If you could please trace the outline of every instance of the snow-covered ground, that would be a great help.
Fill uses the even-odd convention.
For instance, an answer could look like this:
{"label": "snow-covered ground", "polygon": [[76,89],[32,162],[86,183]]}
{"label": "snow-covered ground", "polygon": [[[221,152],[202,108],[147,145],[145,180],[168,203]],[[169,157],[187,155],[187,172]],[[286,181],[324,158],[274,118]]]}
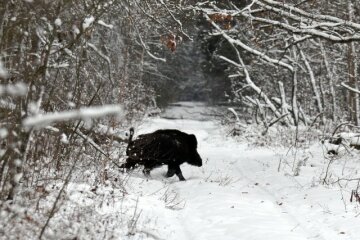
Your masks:
{"label": "snow-covered ground", "polygon": [[[303,151],[298,158],[304,157],[305,161],[300,161],[297,176],[281,165],[292,165],[294,155],[281,148],[254,147],[245,142],[239,142],[227,136],[225,130],[213,121],[207,121],[200,117],[202,110],[191,105],[186,107],[177,106],[165,112],[166,116],[173,115],[180,119],[168,119],[158,118],[150,119],[138,128],[139,133],[151,132],[160,128],[174,128],[197,135],[199,145],[198,150],[204,161],[203,168],[198,168],[183,164],[182,169],[187,182],[179,182],[176,176],[170,179],[163,178],[167,168],[158,169],[152,172],[152,179],[147,179],[139,173],[133,175],[128,182],[130,195],[138,200],[138,207],[142,210],[137,229],[150,239],[198,240],[267,239],[359,239],[360,233],[358,204],[349,202],[350,193],[346,188],[332,187],[320,184],[327,164],[319,144]],[[340,160],[336,165],[344,170],[345,166]],[[139,239],[145,236],[140,234]]]}
{"label": "snow-covered ground", "polygon": [[[359,204],[354,201],[350,202],[351,190],[355,190],[357,182],[341,180],[336,184],[322,184],[333,182],[340,177],[347,179],[358,177],[357,153],[343,153],[336,157],[324,155],[320,143],[315,143],[296,151],[283,147],[265,146],[261,147],[247,142],[245,137],[237,140],[228,136],[228,130],[205,115],[210,111],[202,104],[183,104],[167,110],[162,117],[151,118],[136,128],[136,134],[148,133],[160,128],[175,128],[196,135],[199,143],[198,150],[203,159],[203,167],[199,168],[185,164],[181,166],[186,182],[180,182],[177,177],[165,178],[166,167],[153,170],[150,178],[145,178],[140,169],[129,174],[119,173],[117,169],[109,170],[109,179],[105,185],[93,187],[90,170],[75,178],[66,189],[65,199],[44,234],[44,239],[74,238],[83,239],[137,239],[190,240],[263,240],[320,239],[324,240],[353,239],[360,239],[359,217],[360,213]],[[55,196],[51,194],[38,202],[38,207],[54,202]],[[332,160],[330,167],[327,163]]]}

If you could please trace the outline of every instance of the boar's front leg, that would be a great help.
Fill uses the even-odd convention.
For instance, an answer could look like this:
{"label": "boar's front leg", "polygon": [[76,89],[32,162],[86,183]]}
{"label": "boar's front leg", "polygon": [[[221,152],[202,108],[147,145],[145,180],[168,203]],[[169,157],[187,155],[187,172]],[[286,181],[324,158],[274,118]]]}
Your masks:
{"label": "boar's front leg", "polygon": [[177,165],[177,171],[175,172],[178,177],[180,181],[185,181],[186,180],[182,174],[182,172],[179,165],[178,167]]}
{"label": "boar's front leg", "polygon": [[168,178],[174,176],[176,171],[174,166],[172,165],[168,165],[168,170],[165,176]]}
{"label": "boar's front leg", "polygon": [[126,162],[121,165],[120,168],[124,169],[122,170],[126,169],[131,170],[129,169],[134,169],[139,162],[137,159],[133,159],[129,157],[129,158],[126,159]]}
{"label": "boar's front leg", "polygon": [[175,175],[175,173],[178,177],[180,181],[184,181],[187,180],[183,177],[182,172],[179,165],[175,165],[171,164],[169,165],[168,166],[168,170],[166,175],[164,176],[169,177],[171,177]]}
{"label": "boar's front leg", "polygon": [[143,159],[144,165],[143,173],[146,177],[150,177],[150,171],[156,167],[160,165],[159,164],[156,160],[148,159]]}

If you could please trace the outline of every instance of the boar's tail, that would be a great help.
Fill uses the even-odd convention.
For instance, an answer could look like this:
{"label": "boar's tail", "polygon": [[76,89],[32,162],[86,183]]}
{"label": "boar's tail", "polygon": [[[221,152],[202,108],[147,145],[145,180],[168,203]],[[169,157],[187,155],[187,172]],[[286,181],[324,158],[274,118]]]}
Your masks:
{"label": "boar's tail", "polygon": [[128,142],[131,143],[132,141],[132,140],[134,133],[134,129],[132,126],[129,131],[130,133]]}
{"label": "boar's tail", "polygon": [[132,126],[129,131],[130,135],[129,133],[128,145],[126,151],[126,155],[129,155],[130,146],[132,145],[132,140],[134,133],[134,129]]}

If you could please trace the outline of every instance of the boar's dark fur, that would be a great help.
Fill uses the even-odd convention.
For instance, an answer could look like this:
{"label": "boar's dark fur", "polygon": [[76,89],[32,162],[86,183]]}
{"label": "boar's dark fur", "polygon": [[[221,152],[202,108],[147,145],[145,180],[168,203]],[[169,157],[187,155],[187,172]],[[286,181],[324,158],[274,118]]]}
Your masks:
{"label": "boar's dark fur", "polygon": [[166,177],[172,177],[175,173],[181,181],[185,180],[180,169],[180,165],[185,162],[198,167],[202,166],[202,160],[197,151],[197,140],[195,135],[186,133],[173,129],[168,129],[158,130],[152,133],[139,135],[137,139],[133,140],[134,131],[131,127],[130,132],[129,143],[126,151],[127,159],[125,163],[120,166],[121,168],[132,169],[140,165],[144,166],[143,172],[145,175],[149,175],[151,170],[162,165],[167,165],[168,169]]}

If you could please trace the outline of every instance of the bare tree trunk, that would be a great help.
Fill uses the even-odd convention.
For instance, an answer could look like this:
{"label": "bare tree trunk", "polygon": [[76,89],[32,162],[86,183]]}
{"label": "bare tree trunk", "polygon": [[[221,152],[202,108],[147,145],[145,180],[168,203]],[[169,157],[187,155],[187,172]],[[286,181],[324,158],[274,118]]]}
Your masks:
{"label": "bare tree trunk", "polygon": [[8,9],[11,2],[9,0],[7,4],[6,2],[6,6],[4,6],[3,12],[0,12],[0,17],[2,17],[1,21],[0,22],[0,49],[2,46],[4,30],[4,26],[8,20],[9,19],[8,16]]}
{"label": "bare tree trunk", "polygon": [[[357,67],[356,56],[355,43],[351,41],[348,45],[348,54],[347,58],[348,68],[349,83],[350,87],[355,88],[353,89],[358,89],[357,82]],[[348,92],[349,96],[349,102],[348,102],[350,113],[350,120],[354,122],[357,125],[359,125],[359,102],[358,95],[351,91]],[[354,18],[354,10],[353,5],[351,0],[347,0],[348,14],[349,21],[352,21]]]}
{"label": "bare tree trunk", "polygon": [[9,164],[10,183],[11,187],[7,198],[9,200],[13,200],[18,186],[19,186],[20,180],[22,178],[23,172],[23,163],[25,162],[26,158],[29,141],[31,132],[24,132],[20,129],[20,139],[19,143],[18,141],[19,146],[16,147],[18,148],[13,149],[13,153],[10,159]]}
{"label": "bare tree trunk", "polygon": [[311,123],[311,122],[307,117],[301,107],[300,105],[299,108],[299,115],[301,116],[300,120],[302,120],[305,126],[309,126],[307,125]]}
{"label": "bare tree trunk", "polygon": [[[278,83],[281,99],[281,113],[282,115],[287,114],[289,114],[286,101],[286,97],[283,83],[280,80]],[[286,117],[289,122],[291,122],[291,118],[288,116]]]}
{"label": "bare tree trunk", "polygon": [[258,111],[260,115],[261,119],[264,124],[265,127],[268,128],[268,124],[264,108],[263,107],[258,99],[255,100],[258,107]]}
{"label": "bare tree trunk", "polygon": [[[298,126],[299,120],[298,108],[297,101],[297,68],[295,63],[294,66],[293,77],[292,94],[292,112],[295,126]],[[292,48],[293,56],[297,63],[297,57],[296,48],[295,46]]]}
{"label": "bare tree trunk", "polygon": [[[323,113],[323,108],[319,91],[318,90],[316,83],[316,80],[312,69],[310,65],[310,64],[306,58],[306,57],[302,50],[300,50],[300,54],[305,64],[305,65],[310,77],[310,81],[313,89],[313,92],[315,96],[315,98],[317,109],[319,113]],[[325,121],[324,115],[322,115],[322,123],[326,122]]]}
{"label": "bare tree trunk", "polygon": [[333,76],[332,72],[329,66],[329,62],[328,61],[326,52],[322,43],[322,41],[319,41],[320,46],[323,58],[326,71],[326,75],[328,79],[329,83],[330,92],[331,96],[332,110],[331,109],[332,120],[335,121],[336,119],[336,113],[337,109],[336,100],[336,96],[334,87]]}
{"label": "bare tree trunk", "polygon": [[325,92],[324,88],[323,79],[322,77],[319,77],[319,87],[321,99],[321,104],[323,107],[324,115],[325,117],[325,113],[327,109],[327,107],[325,105],[326,100],[325,99]]}

